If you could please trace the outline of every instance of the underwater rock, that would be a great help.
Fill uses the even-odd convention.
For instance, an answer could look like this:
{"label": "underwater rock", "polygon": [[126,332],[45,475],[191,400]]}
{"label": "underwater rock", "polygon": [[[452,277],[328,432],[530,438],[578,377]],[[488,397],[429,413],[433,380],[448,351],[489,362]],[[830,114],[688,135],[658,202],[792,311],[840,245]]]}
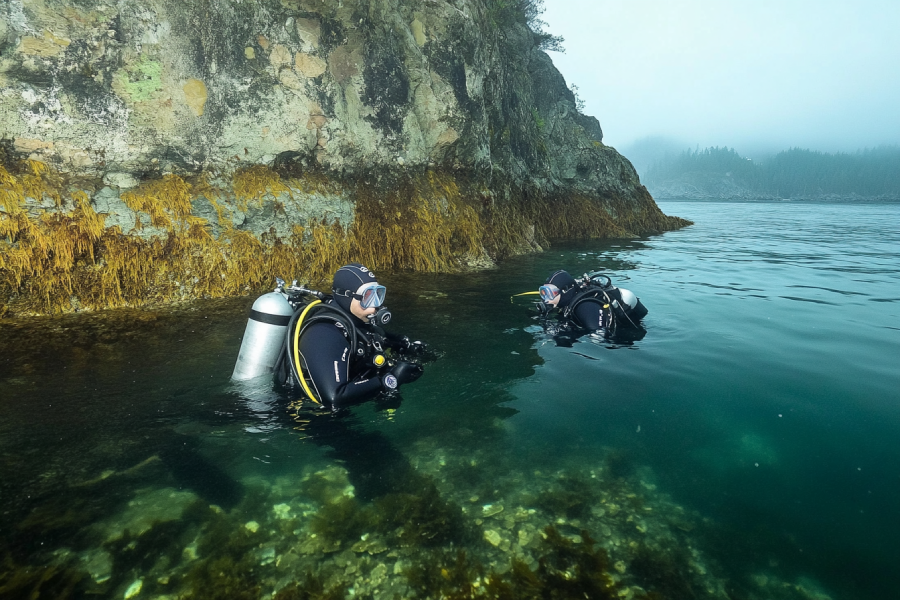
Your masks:
{"label": "underwater rock", "polygon": [[196,540],[190,544],[183,549],[182,553],[182,557],[185,561],[189,562],[198,559],[198,548]]}
{"label": "underwater rock", "polygon": [[348,473],[346,469],[337,465],[331,465],[325,469],[308,475],[301,480],[301,488],[304,495],[321,504],[326,504],[342,497],[351,498],[355,496],[355,490],[348,478]]}
{"label": "underwater rock", "polygon": [[112,574],[113,563],[111,555],[107,551],[100,549],[94,549],[81,555],[81,558],[84,568],[95,583],[100,584],[107,582],[110,578]]}
{"label": "underwater rock", "polygon": [[270,546],[261,549],[258,553],[259,564],[262,566],[265,566],[276,562],[276,549]]}
{"label": "underwater rock", "polygon": [[124,599],[128,600],[136,596],[141,592],[143,585],[143,579],[138,579],[129,586],[124,593]]}
{"label": "underwater rock", "polygon": [[484,539],[494,546],[499,546],[503,540],[499,532],[495,530],[485,530],[484,535]]}
{"label": "underwater rock", "polygon": [[367,553],[371,555],[376,555],[387,551],[388,547],[381,539],[365,539],[355,543],[351,548],[352,551],[358,553]]}
{"label": "underwater rock", "polygon": [[254,521],[250,521],[246,523],[245,523],[244,527],[249,531],[252,533],[256,533],[259,530],[260,526],[258,522]]}
{"label": "underwater rock", "polygon": [[93,526],[100,534],[101,538],[108,543],[121,539],[127,531],[131,536],[138,537],[149,531],[155,525],[179,520],[187,509],[198,500],[198,496],[191,492],[180,491],[173,488],[161,488],[141,491],[132,500],[128,502],[124,511],[105,520],[100,522]]}
{"label": "underwater rock", "polygon": [[381,585],[386,576],[388,572],[387,566],[382,563],[377,565],[372,571],[369,576],[372,582],[375,586]]}
{"label": "underwater rock", "polygon": [[517,535],[518,541],[519,546],[523,548],[529,546],[534,539],[535,533],[534,531],[529,531],[525,529],[520,529]]}

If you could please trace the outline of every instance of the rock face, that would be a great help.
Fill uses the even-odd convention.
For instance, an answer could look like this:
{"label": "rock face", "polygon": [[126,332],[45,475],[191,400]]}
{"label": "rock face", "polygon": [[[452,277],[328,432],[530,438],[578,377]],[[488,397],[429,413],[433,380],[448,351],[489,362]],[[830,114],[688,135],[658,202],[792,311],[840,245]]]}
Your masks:
{"label": "rock face", "polygon": [[[2,130],[16,151],[66,170],[99,175],[119,182],[149,171],[192,173],[211,169],[232,170],[240,164],[272,163],[282,152],[330,170],[357,171],[361,169],[443,165],[488,171],[499,169],[517,179],[546,178],[551,185],[607,183],[623,189],[637,181],[622,159],[598,149],[603,134],[596,119],[580,115],[564,82],[523,22],[497,23],[489,1],[423,2],[328,2],[312,0],[217,3],[175,0],[109,3],[101,0],[14,0],[7,5],[2,43]],[[613,169],[597,170],[599,159]]]}
{"label": "rock face", "polygon": [[[123,193],[169,176],[188,183],[193,212],[175,216],[167,205],[162,211],[181,219],[204,219],[214,238],[233,227],[259,237],[275,228],[267,244],[290,237],[294,225],[337,218],[347,234],[356,222],[362,187],[383,202],[405,184],[424,192],[440,206],[467,206],[478,225],[481,260],[533,247],[553,236],[635,234],[672,229],[686,222],[661,215],[629,162],[603,143],[598,121],[577,111],[574,98],[522,14],[529,1],[467,0],[264,0],[209,3],[205,0],[9,0],[0,7],[0,144],[8,203],[17,201],[33,221],[54,194],[57,212],[77,209],[74,192],[86,193],[92,208],[124,235],[145,239],[179,233],[156,220],[157,231],[125,224],[150,219],[151,208],[127,200]],[[545,228],[535,215],[576,198],[580,211],[590,204],[607,223],[605,232],[593,225],[572,231]],[[264,164],[282,183],[242,194],[232,176]],[[494,223],[514,220],[515,235],[503,239]],[[21,277],[6,276],[6,295],[20,294]],[[29,166],[45,185],[30,188],[23,182]],[[399,256],[383,266],[421,268]],[[0,232],[19,250],[26,241],[9,236],[9,223]],[[35,163],[47,165],[58,180],[55,186]],[[228,206],[228,218],[210,205]]]}

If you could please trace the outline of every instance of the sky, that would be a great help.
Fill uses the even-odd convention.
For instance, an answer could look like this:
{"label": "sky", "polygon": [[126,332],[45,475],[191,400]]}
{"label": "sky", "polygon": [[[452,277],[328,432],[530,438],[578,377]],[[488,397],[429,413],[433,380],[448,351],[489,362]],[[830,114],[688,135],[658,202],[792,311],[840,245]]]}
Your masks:
{"label": "sky", "polygon": [[851,152],[884,144],[900,145],[900,0],[545,0],[546,32],[565,37],[564,53],[549,52],[568,84],[576,84],[587,114],[599,118],[606,144],[622,149],[648,137],[668,139],[688,147],[728,146],[749,157],[753,152],[775,152],[794,147],[829,152]]}

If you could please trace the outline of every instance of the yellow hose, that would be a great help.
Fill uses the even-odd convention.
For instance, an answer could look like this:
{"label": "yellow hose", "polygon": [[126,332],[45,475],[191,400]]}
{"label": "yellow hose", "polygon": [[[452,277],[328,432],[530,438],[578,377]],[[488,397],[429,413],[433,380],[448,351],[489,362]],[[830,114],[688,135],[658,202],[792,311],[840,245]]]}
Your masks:
{"label": "yellow hose", "polygon": [[529,291],[511,296],[511,303],[513,303],[513,298],[518,296],[531,295],[539,295],[541,291]]}
{"label": "yellow hose", "polygon": [[299,350],[299,336],[302,324],[305,317],[309,310],[316,305],[322,302],[319,300],[315,300],[305,307],[299,319],[295,328],[294,344],[293,345],[296,369],[300,383],[311,400],[317,404],[321,404],[314,396],[307,384],[301,368]]}

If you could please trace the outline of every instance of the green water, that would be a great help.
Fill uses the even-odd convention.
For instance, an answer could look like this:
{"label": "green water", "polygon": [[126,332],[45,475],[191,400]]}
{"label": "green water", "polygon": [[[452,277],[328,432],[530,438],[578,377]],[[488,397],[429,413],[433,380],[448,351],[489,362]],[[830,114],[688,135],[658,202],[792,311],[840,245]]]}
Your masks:
{"label": "green water", "polygon": [[[693,227],[642,240],[559,243],[544,253],[511,259],[489,272],[449,275],[381,274],[395,318],[391,329],[428,341],[439,356],[397,402],[370,402],[337,419],[294,404],[264,381],[236,386],[229,379],[252,298],[202,303],[173,312],[124,311],[0,323],[0,597],[103,597],[364,598],[463,597],[868,598],[891,597],[900,533],[900,401],[897,353],[900,337],[900,204],[660,202],[664,212],[695,220]],[[558,345],[517,293],[535,288],[556,267],[576,273],[602,269],[649,307],[644,338],[618,343],[581,338],[570,346]]]}

